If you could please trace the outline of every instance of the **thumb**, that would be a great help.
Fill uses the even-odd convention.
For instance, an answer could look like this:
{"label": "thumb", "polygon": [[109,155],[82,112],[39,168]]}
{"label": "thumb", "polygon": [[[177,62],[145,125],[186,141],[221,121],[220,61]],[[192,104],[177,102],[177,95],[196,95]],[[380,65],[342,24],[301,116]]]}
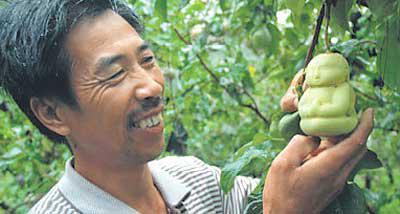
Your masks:
{"label": "thumb", "polygon": [[295,135],[291,140],[289,143],[282,152],[278,155],[277,159],[283,159],[289,163],[290,165],[299,166],[303,163],[304,159],[314,150],[318,148],[319,143],[319,139],[312,137],[300,135]]}

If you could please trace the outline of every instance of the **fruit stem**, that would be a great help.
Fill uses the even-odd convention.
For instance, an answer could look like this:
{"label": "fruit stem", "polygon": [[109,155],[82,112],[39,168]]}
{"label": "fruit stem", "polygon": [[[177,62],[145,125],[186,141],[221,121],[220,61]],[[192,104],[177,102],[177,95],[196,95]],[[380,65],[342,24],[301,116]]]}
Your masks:
{"label": "fruit stem", "polygon": [[325,43],[327,51],[328,53],[330,50],[330,45],[329,32],[329,28],[330,16],[331,2],[328,0],[325,2],[326,6],[325,15],[326,20],[325,35]]}
{"label": "fruit stem", "polygon": [[[320,32],[322,23],[324,18],[325,12],[325,3],[323,3],[320,9],[319,14],[317,19],[315,28],[312,40],[312,42],[308,50],[305,61],[304,65],[303,73],[303,77],[300,79],[303,81],[299,81],[297,84],[297,86],[302,86],[305,79],[305,68],[307,67],[313,56],[313,52],[315,48],[316,44],[317,45]],[[298,97],[301,97],[302,91],[297,91]]]}
{"label": "fruit stem", "polygon": [[313,57],[313,52],[317,43],[318,43],[318,38],[320,33],[321,27],[323,21],[325,10],[325,4],[322,4],[322,6],[319,12],[318,19],[317,17],[316,25],[313,37],[312,42],[308,50],[304,66],[305,69]]}

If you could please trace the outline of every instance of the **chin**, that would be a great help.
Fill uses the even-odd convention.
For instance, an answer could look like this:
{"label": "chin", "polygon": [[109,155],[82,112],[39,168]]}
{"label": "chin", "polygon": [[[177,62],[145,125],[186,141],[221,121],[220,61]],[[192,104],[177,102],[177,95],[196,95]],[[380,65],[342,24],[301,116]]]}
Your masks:
{"label": "chin", "polygon": [[157,142],[148,143],[148,144],[143,146],[142,148],[138,149],[135,151],[136,155],[135,159],[139,159],[138,161],[142,163],[144,163],[143,164],[156,159],[160,156],[164,149],[164,140],[162,139],[161,141]]}

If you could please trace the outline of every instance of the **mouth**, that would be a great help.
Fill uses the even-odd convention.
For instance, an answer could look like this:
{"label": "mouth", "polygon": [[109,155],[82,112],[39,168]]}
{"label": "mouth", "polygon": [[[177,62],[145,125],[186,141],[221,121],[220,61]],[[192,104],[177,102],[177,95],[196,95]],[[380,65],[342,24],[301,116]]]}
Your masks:
{"label": "mouth", "polygon": [[142,129],[150,129],[158,126],[163,122],[162,113],[161,111],[157,113],[149,116],[137,121],[133,121],[133,120],[129,122],[129,128]]}
{"label": "mouth", "polygon": [[128,123],[128,128],[133,129],[142,129],[148,130],[161,126],[163,122],[162,111],[163,113],[164,106],[161,105],[153,110],[141,115],[142,116],[134,117],[130,117],[130,119]]}

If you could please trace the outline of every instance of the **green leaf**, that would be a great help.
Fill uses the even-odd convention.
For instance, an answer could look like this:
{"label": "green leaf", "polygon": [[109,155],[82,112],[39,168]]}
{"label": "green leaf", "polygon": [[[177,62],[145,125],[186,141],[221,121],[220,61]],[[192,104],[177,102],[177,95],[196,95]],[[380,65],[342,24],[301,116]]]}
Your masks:
{"label": "green leaf", "polygon": [[351,173],[349,177],[350,182],[351,181],[354,180],[355,175],[361,170],[366,169],[375,169],[379,168],[383,166],[381,162],[378,158],[376,153],[370,150],[368,150],[366,154],[364,156],[356,166]]}
{"label": "green leaf", "polygon": [[260,158],[267,159],[266,152],[263,150],[252,148],[247,150],[235,161],[227,164],[222,168],[221,181],[221,186],[224,192],[227,193],[230,191],[234,184],[235,177],[248,165],[249,165],[252,160]]}
{"label": "green leaf", "polygon": [[340,203],[341,207],[345,214],[364,214],[368,212],[366,205],[366,204],[365,198],[362,191],[355,182],[350,184],[346,184],[343,191],[339,196],[338,199]]}
{"label": "green leaf", "polygon": [[219,0],[219,4],[222,10],[224,11],[229,9],[229,1],[227,0]]}
{"label": "green leaf", "polygon": [[128,3],[132,5],[133,5],[138,1],[136,0],[129,0]]}
{"label": "green leaf", "polygon": [[380,50],[377,61],[377,66],[378,72],[382,73],[385,84],[388,87],[398,91],[400,90],[400,70],[399,72],[400,64],[400,20],[397,18],[392,18],[386,22],[384,27],[385,33],[383,41],[380,45]]}
{"label": "green leaf", "polygon": [[167,0],[156,0],[155,5],[155,10],[157,15],[162,18],[163,21],[167,21],[168,16],[167,5]]}
{"label": "green leaf", "polygon": [[337,0],[336,3],[337,4],[332,5],[331,10],[331,19],[334,25],[338,26],[340,29],[345,31],[349,30],[349,13],[351,9],[354,2],[354,0]]}
{"label": "green leaf", "polygon": [[395,6],[396,0],[367,0],[368,7],[371,11],[373,15],[380,19],[386,16],[388,16],[395,12],[396,11],[396,7]]}
{"label": "green leaf", "polygon": [[344,214],[344,212],[342,208],[341,209],[340,201],[337,199],[336,199],[332,201],[326,209],[325,207],[325,210],[321,213],[324,214]]}
{"label": "green leaf", "polygon": [[291,10],[295,15],[300,15],[302,11],[305,4],[305,0],[285,0],[284,2],[285,6]]}
{"label": "green leaf", "polygon": [[191,1],[189,0],[181,0],[180,3],[180,8],[184,7]]}
{"label": "green leaf", "polygon": [[358,185],[354,183],[349,183],[351,184],[346,184],[341,194],[321,213],[324,214],[364,214],[368,212],[366,204],[366,201],[362,191]]}

